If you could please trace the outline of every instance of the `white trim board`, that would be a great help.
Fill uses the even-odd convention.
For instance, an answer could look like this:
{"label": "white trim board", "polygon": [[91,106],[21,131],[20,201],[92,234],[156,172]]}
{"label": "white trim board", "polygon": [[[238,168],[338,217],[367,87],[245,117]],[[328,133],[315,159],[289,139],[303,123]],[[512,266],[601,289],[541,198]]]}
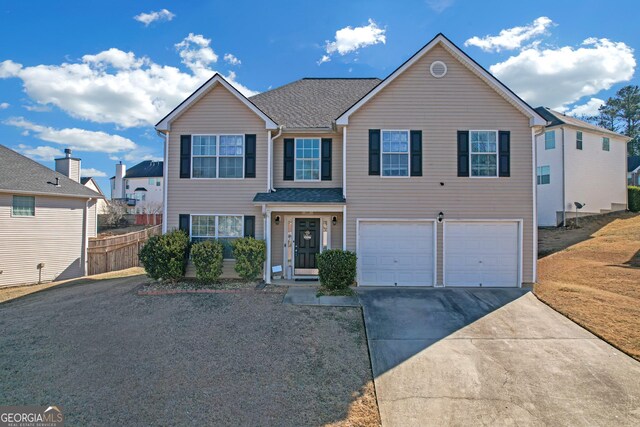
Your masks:
{"label": "white trim board", "polygon": [[282,275],[289,280],[293,280],[301,278],[305,279],[316,278],[319,276],[313,275],[295,275],[295,257],[292,261],[292,267],[289,275],[289,263],[287,251],[288,247],[287,226],[289,220],[293,220],[292,244],[295,252],[295,220],[299,218],[316,218],[320,220],[320,243],[319,253],[323,253],[322,236],[322,225],[323,221],[327,221],[328,225],[327,230],[327,249],[332,249],[331,243],[332,235],[332,219],[332,215],[306,214],[285,215],[281,221],[284,221],[283,226],[283,260],[282,264],[283,270]]}

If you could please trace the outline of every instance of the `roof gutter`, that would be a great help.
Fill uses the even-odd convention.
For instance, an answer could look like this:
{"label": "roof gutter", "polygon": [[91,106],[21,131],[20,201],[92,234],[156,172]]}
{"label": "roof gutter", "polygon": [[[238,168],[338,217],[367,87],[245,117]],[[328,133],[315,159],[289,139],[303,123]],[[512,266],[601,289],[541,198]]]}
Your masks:
{"label": "roof gutter", "polygon": [[75,195],[71,194],[51,193],[32,191],[20,190],[0,189],[0,193],[15,194],[19,194],[39,196],[64,197],[68,198],[93,199],[105,199],[105,196],[95,193],[95,195]]}

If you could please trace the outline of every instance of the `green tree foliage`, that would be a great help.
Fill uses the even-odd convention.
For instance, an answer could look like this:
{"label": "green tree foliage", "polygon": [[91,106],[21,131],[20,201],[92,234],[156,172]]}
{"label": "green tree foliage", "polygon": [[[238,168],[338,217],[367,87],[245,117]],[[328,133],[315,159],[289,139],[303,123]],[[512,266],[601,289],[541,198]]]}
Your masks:
{"label": "green tree foliage", "polygon": [[640,155],[640,87],[636,85],[629,85],[622,88],[616,92],[615,96],[609,98],[604,105],[599,108],[599,114],[588,119],[592,122],[609,130],[621,133],[632,138],[628,145],[628,151],[630,155]]}

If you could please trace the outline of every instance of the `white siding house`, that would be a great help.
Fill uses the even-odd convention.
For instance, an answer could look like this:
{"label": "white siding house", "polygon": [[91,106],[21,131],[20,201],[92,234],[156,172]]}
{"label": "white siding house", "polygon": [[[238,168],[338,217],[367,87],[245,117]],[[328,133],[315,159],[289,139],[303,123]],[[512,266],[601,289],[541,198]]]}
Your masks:
{"label": "white siding house", "polygon": [[116,174],[110,179],[111,185],[111,200],[121,199],[127,200],[128,204],[128,213],[133,214],[160,214],[163,210],[164,189],[163,168],[163,162],[147,160],[140,163],[128,169],[124,164],[120,163],[116,165]]}

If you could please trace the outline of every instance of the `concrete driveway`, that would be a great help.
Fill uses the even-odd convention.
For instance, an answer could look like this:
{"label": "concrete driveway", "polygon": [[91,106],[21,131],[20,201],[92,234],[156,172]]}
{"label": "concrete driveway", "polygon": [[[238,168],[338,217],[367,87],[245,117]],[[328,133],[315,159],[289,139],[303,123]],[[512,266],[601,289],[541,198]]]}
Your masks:
{"label": "concrete driveway", "polygon": [[543,304],[532,293],[517,289],[364,289],[359,291],[363,307],[378,401],[383,426],[432,425],[640,425],[640,364]]}

